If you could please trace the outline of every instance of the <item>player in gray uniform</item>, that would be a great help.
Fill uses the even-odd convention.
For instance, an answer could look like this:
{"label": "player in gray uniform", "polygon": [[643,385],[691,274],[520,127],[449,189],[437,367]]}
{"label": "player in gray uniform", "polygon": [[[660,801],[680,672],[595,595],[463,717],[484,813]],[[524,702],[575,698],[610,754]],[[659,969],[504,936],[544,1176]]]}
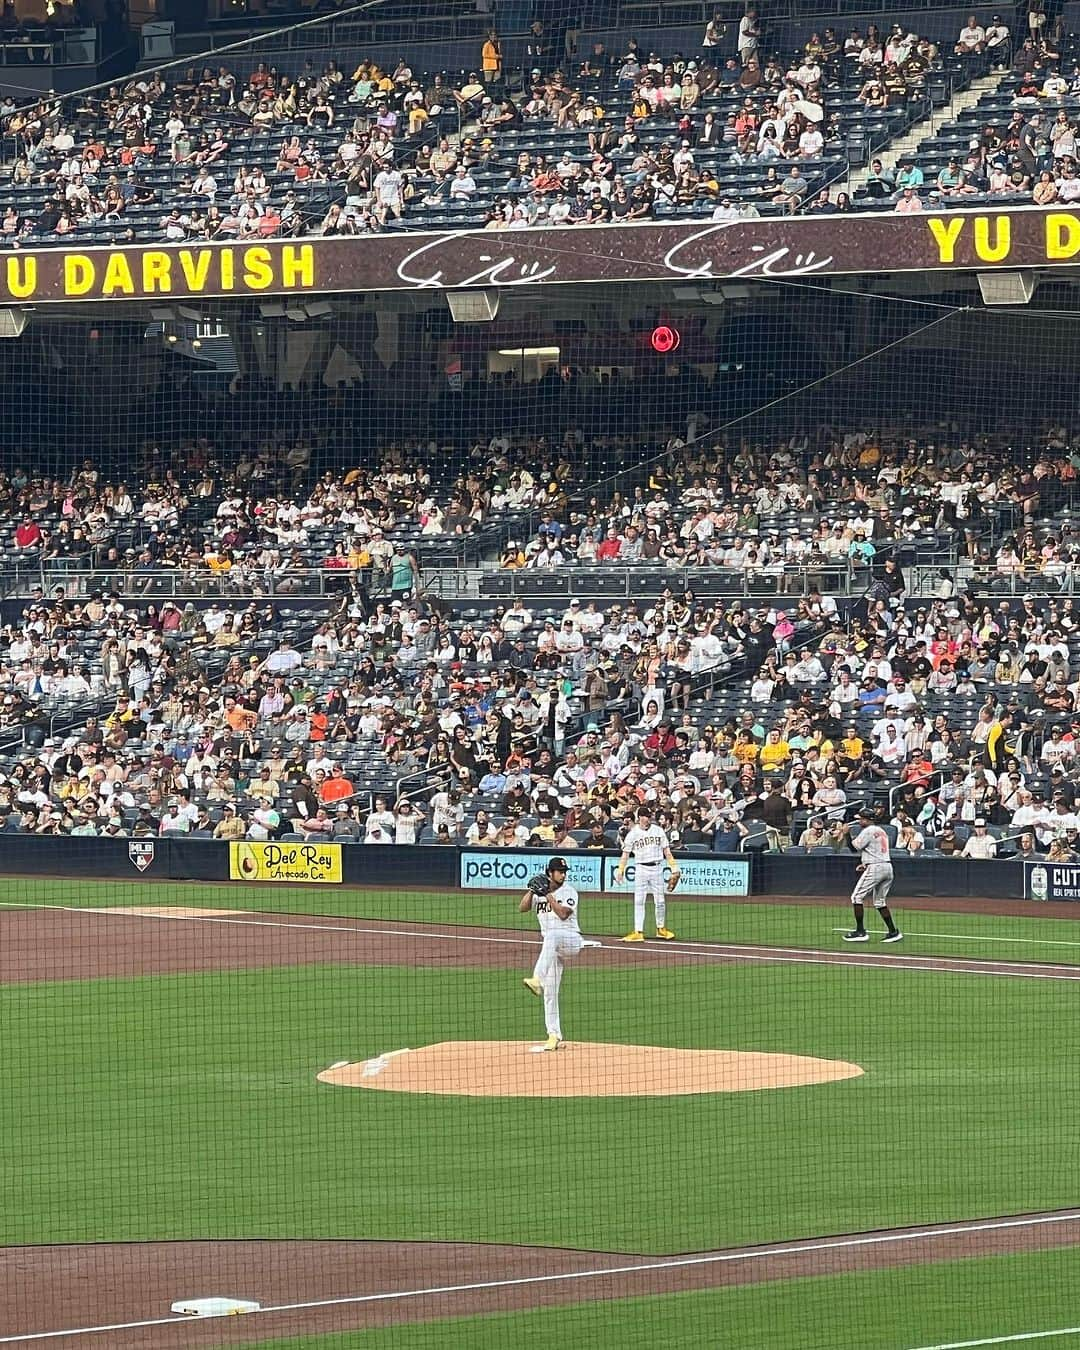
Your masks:
{"label": "player in gray uniform", "polygon": [[[535,911],[543,940],[540,954],[531,977],[522,982],[532,993],[543,997],[547,1039],[544,1050],[557,1050],[562,1043],[559,997],[562,975],[565,962],[576,957],[582,949],[583,941],[578,922],[578,891],[566,881],[568,865],[564,858],[554,857],[548,864],[544,875],[532,879],[519,904],[519,912]],[[547,890],[540,883],[547,881]]]}
{"label": "player in gray uniform", "polygon": [[856,820],[844,826],[848,847],[859,854],[858,878],[851,896],[855,926],[843,939],[848,942],[868,942],[870,937],[864,926],[864,907],[868,897],[886,925],[885,943],[893,943],[902,940],[903,934],[896,926],[887,903],[887,897],[894,878],[888,837],[884,829],[874,823],[875,817],[871,810],[864,808],[858,812]]}

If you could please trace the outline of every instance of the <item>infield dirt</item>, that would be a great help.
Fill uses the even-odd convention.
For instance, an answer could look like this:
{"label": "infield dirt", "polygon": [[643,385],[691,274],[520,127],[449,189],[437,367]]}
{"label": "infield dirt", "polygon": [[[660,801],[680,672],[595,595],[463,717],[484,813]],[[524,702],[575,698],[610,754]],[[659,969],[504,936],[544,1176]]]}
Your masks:
{"label": "infield dirt", "polygon": [[364,1062],[335,1066],[318,1074],[319,1081],[331,1085],[375,1090],[480,1097],[650,1097],[742,1092],[795,1087],[861,1076],[859,1065],[804,1056],[566,1041],[557,1051],[537,1053],[536,1043],[509,1041],[454,1041],[392,1052]]}

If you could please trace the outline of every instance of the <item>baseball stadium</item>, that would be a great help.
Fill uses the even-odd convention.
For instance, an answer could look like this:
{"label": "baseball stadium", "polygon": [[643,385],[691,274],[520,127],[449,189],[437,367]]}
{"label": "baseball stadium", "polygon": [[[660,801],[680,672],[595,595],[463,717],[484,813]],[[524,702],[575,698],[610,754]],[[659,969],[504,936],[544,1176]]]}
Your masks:
{"label": "baseball stadium", "polygon": [[541,1350],[923,1350],[1080,1344],[1080,490],[1080,278],[1080,2],[1049,0],[972,11],[932,0],[895,11],[858,0],[715,4],[700,0],[161,0],[10,0],[0,23],[0,945],[3,1044],[0,1346],[65,1350]]}

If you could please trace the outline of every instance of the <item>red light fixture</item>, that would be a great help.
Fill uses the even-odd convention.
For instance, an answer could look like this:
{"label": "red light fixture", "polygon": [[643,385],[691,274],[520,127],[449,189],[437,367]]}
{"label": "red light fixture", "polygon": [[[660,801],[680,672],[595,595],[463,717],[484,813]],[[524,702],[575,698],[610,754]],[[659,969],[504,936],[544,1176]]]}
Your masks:
{"label": "red light fixture", "polygon": [[668,326],[662,325],[655,328],[650,335],[650,342],[653,349],[660,354],[667,354],[674,351],[679,347],[681,340],[679,331]]}

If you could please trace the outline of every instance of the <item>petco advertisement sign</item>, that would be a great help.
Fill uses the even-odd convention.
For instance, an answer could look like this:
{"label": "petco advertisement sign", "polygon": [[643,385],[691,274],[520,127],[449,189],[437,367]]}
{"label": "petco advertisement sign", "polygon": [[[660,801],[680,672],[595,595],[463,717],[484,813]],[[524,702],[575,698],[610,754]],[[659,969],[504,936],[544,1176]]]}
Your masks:
{"label": "petco advertisement sign", "polygon": [[[464,889],[524,891],[530,878],[539,872],[543,872],[551,858],[559,855],[555,853],[504,851],[483,852],[466,850],[460,854],[460,886]],[[564,855],[569,865],[568,881],[580,890],[599,890],[601,883],[601,858],[595,855],[568,852]]]}
{"label": "petco advertisement sign", "polygon": [[[551,857],[559,856],[556,852],[480,851],[463,850],[460,856],[460,886],[464,889],[524,891],[530,877],[545,869]],[[682,856],[679,860],[681,879],[676,895],[717,896],[743,896],[749,894],[750,860]],[[563,854],[569,865],[569,882],[582,891],[628,893],[633,891],[634,868],[631,862],[625,879],[617,884],[613,877],[619,861],[617,856],[568,850]]]}
{"label": "petco advertisement sign", "polygon": [[[675,895],[725,896],[744,896],[749,893],[750,861],[701,857],[682,857],[677,859],[681,875],[681,879]],[[629,862],[624,880],[616,882],[615,875],[618,864],[618,858],[608,857],[604,861],[603,888],[605,892],[630,893],[634,888],[634,862]],[[670,871],[665,864],[664,870],[665,880]]]}

